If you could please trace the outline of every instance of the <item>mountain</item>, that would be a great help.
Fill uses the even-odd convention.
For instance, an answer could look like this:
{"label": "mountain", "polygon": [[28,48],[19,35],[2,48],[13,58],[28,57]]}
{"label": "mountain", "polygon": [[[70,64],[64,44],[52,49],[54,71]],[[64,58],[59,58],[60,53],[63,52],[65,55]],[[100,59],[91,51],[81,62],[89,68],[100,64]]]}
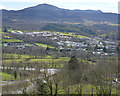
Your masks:
{"label": "mountain", "polygon": [[8,11],[9,10],[2,10],[3,24],[3,26],[7,25],[8,27],[24,29],[30,29],[31,31],[31,27],[30,26],[37,28],[38,30],[42,28],[46,23],[67,23],[65,22],[72,23],[78,23],[93,22],[102,23],[100,22],[105,22],[114,24],[114,23],[116,24],[118,20],[117,18],[117,14],[113,13],[105,13],[99,10],[74,10],[62,9],[52,5],[45,4],[41,4],[36,6],[31,7],[16,11],[12,10]]}

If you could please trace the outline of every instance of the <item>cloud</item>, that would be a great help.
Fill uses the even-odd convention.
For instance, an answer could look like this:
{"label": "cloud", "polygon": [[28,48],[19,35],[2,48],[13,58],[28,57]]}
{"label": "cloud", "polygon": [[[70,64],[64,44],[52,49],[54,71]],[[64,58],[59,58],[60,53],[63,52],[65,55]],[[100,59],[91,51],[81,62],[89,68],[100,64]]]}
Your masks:
{"label": "cloud", "polygon": [[[12,2],[16,5],[14,5],[10,6],[10,4],[5,6],[7,10],[8,8],[8,10],[12,9],[16,10],[25,8],[26,7],[34,6],[38,4],[42,4],[45,3],[57,6],[58,7],[68,9],[79,9],[84,10],[88,9],[97,10],[102,10],[104,12],[117,12],[118,6],[118,4],[119,0],[0,0],[1,4],[3,3],[3,6],[5,2],[6,3]],[[17,7],[16,4],[14,2],[18,2],[19,5]],[[34,3],[32,4],[26,5],[25,3]],[[12,7],[14,8],[11,8]]]}
{"label": "cloud", "polygon": [[0,6],[0,10],[3,9],[5,9],[5,7],[1,5]]}
{"label": "cloud", "polygon": [[119,2],[119,0],[35,0],[37,1],[33,0],[0,0],[2,2]]}

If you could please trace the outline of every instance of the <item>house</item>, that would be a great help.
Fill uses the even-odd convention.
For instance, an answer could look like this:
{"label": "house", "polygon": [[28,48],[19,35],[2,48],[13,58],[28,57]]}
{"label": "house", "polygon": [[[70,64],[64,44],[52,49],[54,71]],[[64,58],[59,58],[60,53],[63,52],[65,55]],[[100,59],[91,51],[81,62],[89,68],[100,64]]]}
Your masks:
{"label": "house", "polygon": [[8,43],[3,43],[3,46],[6,47],[8,46]]}
{"label": "house", "polygon": [[102,53],[100,52],[93,52],[94,55],[100,55]]}
{"label": "house", "polygon": [[17,32],[13,31],[9,31],[12,33],[17,34],[25,34],[21,31],[15,31]]}
{"label": "house", "polygon": [[89,38],[89,40],[87,40],[87,43],[94,45],[98,44],[99,42],[99,41],[95,39]]}
{"label": "house", "polygon": [[27,47],[24,45],[17,45],[16,47],[17,49],[21,49]]}

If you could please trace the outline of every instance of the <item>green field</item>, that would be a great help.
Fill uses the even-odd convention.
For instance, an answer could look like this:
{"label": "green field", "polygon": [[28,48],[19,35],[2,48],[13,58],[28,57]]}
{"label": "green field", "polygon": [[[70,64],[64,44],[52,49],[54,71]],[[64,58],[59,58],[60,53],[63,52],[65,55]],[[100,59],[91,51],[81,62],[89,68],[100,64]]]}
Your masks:
{"label": "green field", "polygon": [[2,32],[2,35],[4,35],[8,33]]}
{"label": "green field", "polygon": [[42,47],[46,49],[47,47],[51,49],[55,49],[59,51],[61,51],[59,49],[53,46],[52,46],[45,44],[40,43],[36,43],[34,44],[40,47]]}
{"label": "green field", "polygon": [[48,45],[40,43],[35,43],[37,46],[47,48],[47,47],[51,48],[55,48],[55,47]]}
{"label": "green field", "polygon": [[10,38],[10,36],[3,36],[6,38]]}
{"label": "green field", "polygon": [[46,63],[50,63],[54,62],[55,63],[65,61],[69,61],[69,59],[64,60],[62,59],[30,59],[29,63],[30,61],[31,63],[35,62],[39,62],[43,63],[41,62]]}
{"label": "green field", "polygon": [[2,39],[2,42],[24,42],[22,40],[14,39]]}
{"label": "green field", "polygon": [[79,38],[89,38],[87,36],[79,35],[76,36]]}
{"label": "green field", "polygon": [[[57,59],[50,55],[42,56],[37,56],[37,58],[33,56],[28,55],[24,55],[12,54],[3,54],[3,58],[7,58],[2,61],[6,63],[4,64],[7,64],[8,67],[10,63],[11,64],[13,63],[11,62],[16,62],[16,64],[22,64],[20,63],[21,61],[23,65],[24,63],[28,64],[26,63],[32,63],[32,64],[36,63],[41,64],[49,64],[47,65],[51,68],[57,68],[55,67],[60,68],[58,67],[63,68],[65,62],[66,63],[71,59],[68,57],[58,57]],[[80,58],[77,59],[81,62],[92,64],[96,64],[94,63],[93,63],[90,61],[84,60]]]}
{"label": "green field", "polygon": [[[9,58],[13,57],[13,59],[18,59],[19,55],[20,57],[20,59],[33,58],[35,56],[32,56],[24,54],[21,55],[17,54],[3,54],[3,58]],[[54,57],[50,55],[45,55],[47,56],[38,56],[36,57],[43,59],[41,58],[48,59],[52,59]],[[65,57],[64,56],[64,58],[65,58]]]}
{"label": "green field", "polygon": [[75,37],[75,36],[79,38],[89,38],[87,36],[79,35],[75,35],[75,33],[65,33],[59,32],[59,33],[64,35],[67,36],[71,36]]}
{"label": "green field", "polygon": [[13,61],[15,64],[16,65],[20,64],[18,65],[20,66],[24,66],[22,65],[28,66],[24,64],[30,63],[33,64],[34,67],[34,63],[43,64],[47,65],[49,68],[63,68],[65,62],[67,62],[71,59],[68,57],[60,57],[57,59],[56,60],[53,56],[49,55],[43,56],[39,56],[36,58],[33,56],[25,55],[11,54],[3,54],[3,59],[4,57],[3,62],[5,65],[5,66],[9,66],[9,67],[13,65]]}
{"label": "green field", "polygon": [[2,72],[0,72],[0,76],[2,77],[2,81],[5,81],[14,80],[14,76],[13,75]]}
{"label": "green field", "polygon": [[14,61],[15,62],[17,63],[14,65],[18,65],[18,63],[20,67],[21,63],[19,62],[22,62],[22,66],[25,62],[26,64],[29,63],[33,64],[34,67],[34,63],[43,64],[47,65],[49,68],[63,68],[64,66],[64,62],[68,62],[69,60],[69,58],[64,58],[60,57],[59,59],[53,59],[49,56],[46,56],[47,59],[31,59],[27,61],[24,59],[26,58],[14,59],[3,60],[4,63],[8,65],[4,65],[7,66],[13,66],[11,65]]}
{"label": "green field", "polygon": [[4,57],[8,58],[13,57],[15,59],[17,59],[20,55],[20,58],[30,58],[30,56],[28,55],[24,55],[12,54],[3,54],[3,59]]}

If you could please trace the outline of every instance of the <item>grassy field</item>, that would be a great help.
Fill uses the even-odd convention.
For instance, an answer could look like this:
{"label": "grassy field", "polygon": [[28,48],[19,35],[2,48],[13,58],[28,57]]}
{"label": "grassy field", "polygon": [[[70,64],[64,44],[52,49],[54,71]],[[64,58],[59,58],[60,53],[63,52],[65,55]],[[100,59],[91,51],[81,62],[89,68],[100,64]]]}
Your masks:
{"label": "grassy field", "polygon": [[24,42],[22,40],[14,39],[2,39],[2,42]]}
{"label": "grassy field", "polygon": [[[39,56],[36,58],[33,56],[25,55],[11,54],[3,54],[3,58],[7,58],[2,61],[6,63],[4,64],[8,64],[5,66],[10,66],[8,65],[13,63],[11,62],[16,62],[16,66],[17,64],[21,64],[20,62],[22,62],[22,64],[27,64],[28,63],[35,64],[33,63],[44,64],[48,64],[49,68],[60,68],[58,67],[63,68],[64,64],[68,62],[70,59],[69,57],[61,57],[57,58],[57,59],[50,55],[43,56]],[[83,60],[80,58],[77,59],[81,62],[92,64],[96,64],[91,62],[92,61]],[[11,58],[12,56],[12,60]]]}
{"label": "grassy field", "polygon": [[80,58],[78,58],[79,61],[84,63],[95,64],[97,64],[90,61],[84,60]]}
{"label": "grassy field", "polygon": [[4,35],[8,33],[2,32],[2,35]]}
{"label": "grassy field", "polygon": [[2,57],[7,59],[11,59],[11,58],[15,59],[19,59],[20,57],[21,61],[23,59],[30,58],[30,56],[28,55],[24,55],[12,54],[3,54],[3,56]]}
{"label": "grassy field", "polygon": [[51,48],[55,48],[55,47],[48,45],[40,43],[35,43],[37,46],[47,48],[47,47]]}
{"label": "grassy field", "polygon": [[76,36],[75,33],[65,33],[59,32],[59,33],[64,35],[67,36],[74,36],[72,37]]}
{"label": "grassy field", "polygon": [[10,40],[10,36],[4,36],[5,38],[9,38]]}
{"label": "grassy field", "polygon": [[[35,56],[32,56],[24,54],[21,55],[17,54],[3,54],[3,59],[5,57],[6,58],[10,58],[11,56],[15,59],[19,59],[18,58],[20,55],[20,59],[33,58]],[[54,57],[50,55],[45,55],[47,56],[38,56],[38,58],[51,59]],[[64,57],[63,58],[67,58],[65,57]],[[61,58],[63,57],[59,57]]]}
{"label": "grassy field", "polygon": [[14,76],[13,75],[1,72],[0,73],[1,78],[2,76],[2,81],[7,81],[14,80]]}
{"label": "grassy field", "polygon": [[79,38],[89,38],[87,36],[79,35],[76,36]]}
{"label": "grassy field", "polygon": [[61,57],[58,59],[52,59],[52,57],[50,56],[46,56],[45,58],[41,59],[31,59],[27,61],[26,62],[25,58],[22,58],[25,56],[21,56],[23,57],[19,59],[13,59],[3,60],[3,64],[5,62],[6,65],[4,66],[13,66],[11,65],[14,61],[16,64],[14,65],[18,65],[19,63],[19,67],[21,63],[19,62],[22,62],[22,66],[24,64],[30,63],[33,64],[34,67],[34,63],[43,64],[47,65],[49,69],[50,68],[63,68],[64,67],[64,63],[69,61],[69,58],[68,57],[64,58],[66,57]]}
{"label": "grassy field", "polygon": [[77,35],[74,33],[65,33],[59,32],[59,33],[67,36],[71,36],[75,37],[75,36],[79,38],[89,38],[86,36],[81,35]]}
{"label": "grassy field", "polygon": [[36,58],[34,58],[34,56],[25,55],[11,54],[3,54],[3,58],[7,58],[3,60],[3,64],[4,62],[5,66],[9,66],[9,67],[13,65],[13,63],[12,65],[13,61],[15,64],[14,65],[18,65],[18,63],[20,67],[22,64],[22,67],[24,63],[25,64],[29,63],[33,64],[34,67],[34,63],[43,64],[45,64],[46,66],[46,63],[49,68],[63,68],[65,62],[67,62],[71,59],[68,57],[60,57],[56,59],[52,56],[50,55],[43,56],[39,56]]}
{"label": "grassy field", "polygon": [[107,24],[109,25],[116,26],[120,25],[120,24]]}
{"label": "grassy field", "polygon": [[40,43],[36,43],[34,44],[40,47],[42,47],[46,49],[47,47],[51,49],[55,49],[59,51],[61,51],[59,49],[53,46],[48,45]]}

